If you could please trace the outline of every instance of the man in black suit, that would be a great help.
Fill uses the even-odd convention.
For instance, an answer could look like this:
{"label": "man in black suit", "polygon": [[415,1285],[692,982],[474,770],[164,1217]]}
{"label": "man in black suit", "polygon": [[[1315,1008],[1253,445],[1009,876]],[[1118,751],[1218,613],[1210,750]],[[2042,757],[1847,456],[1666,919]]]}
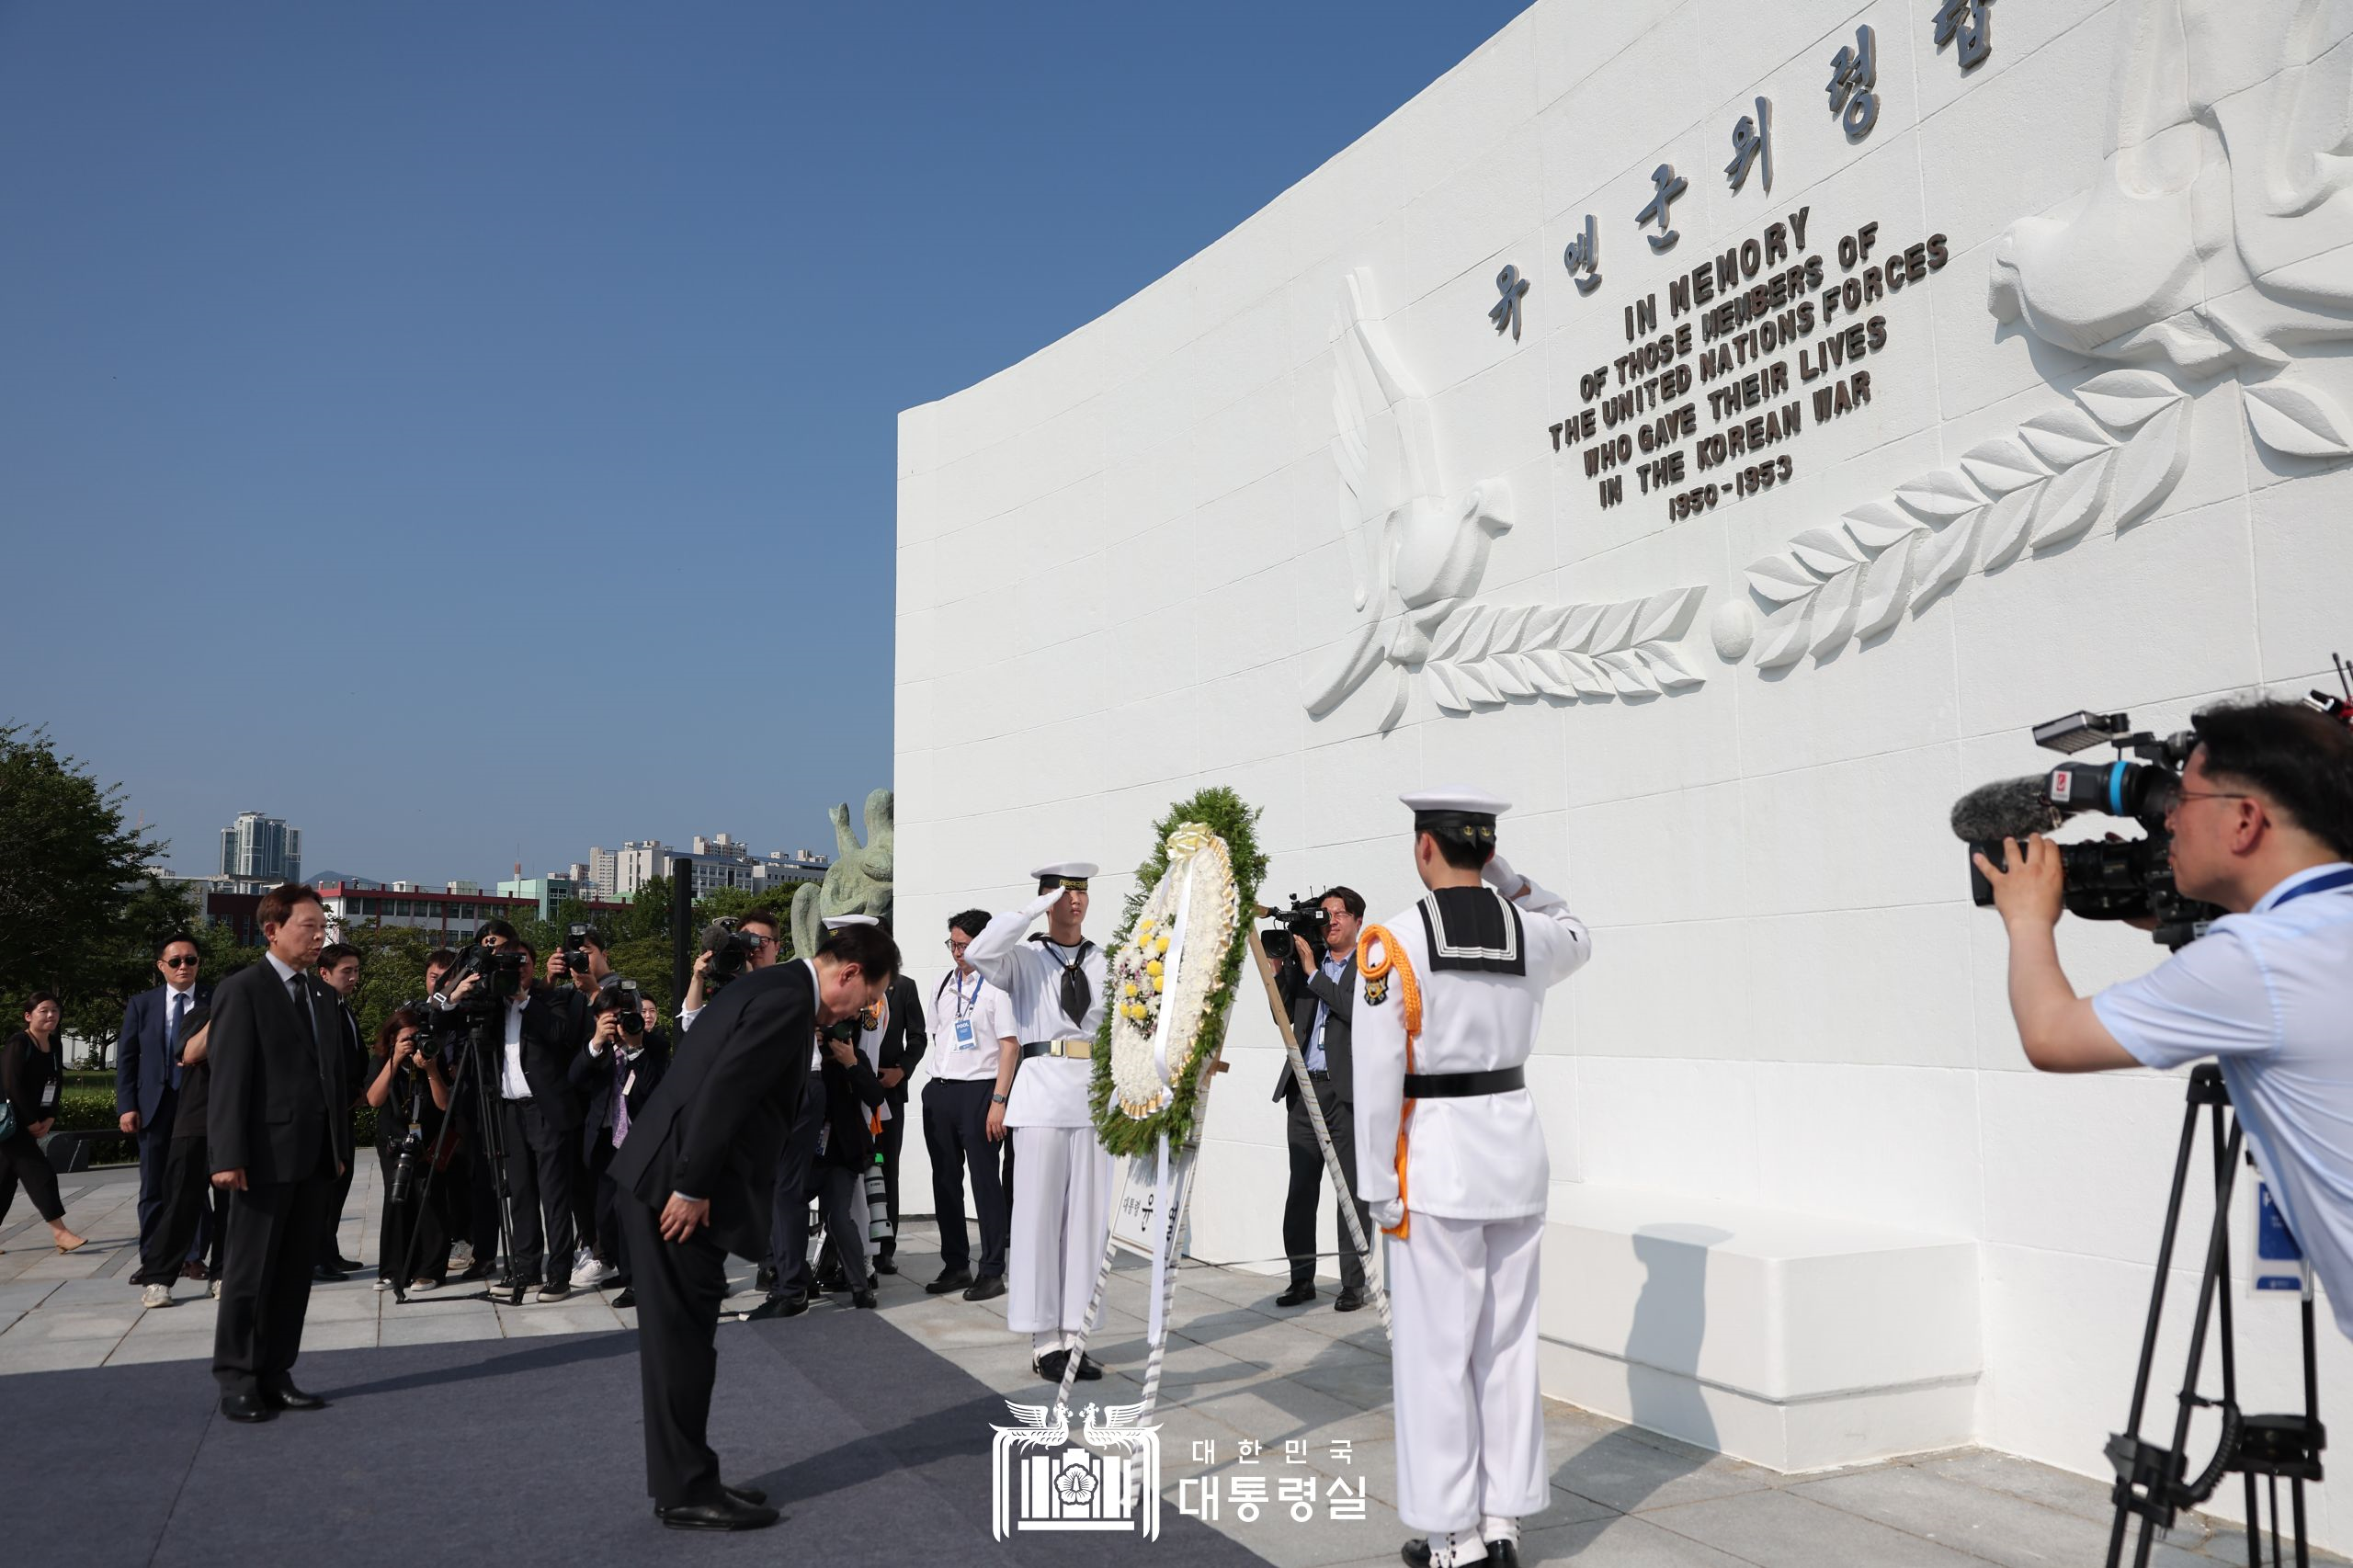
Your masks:
{"label": "man in black suit", "polygon": [[670,1048],[666,1034],[648,1024],[645,1008],[635,985],[615,975],[600,985],[593,1006],[594,1025],[589,1040],[570,1069],[571,1082],[584,1100],[584,1171],[592,1186],[597,1234],[608,1250],[613,1271],[607,1281],[619,1290],[612,1304],[619,1309],[634,1305],[633,1278],[617,1210],[622,1197],[609,1169],[635,1119],[642,1115],[666,1069]]}
{"label": "man in black suit", "polygon": [[[1362,897],[1347,887],[1334,887],[1320,900],[1327,916],[1324,952],[1316,954],[1303,937],[1294,937],[1298,962],[1286,964],[1279,976],[1299,1044],[1348,1190],[1337,1197],[1351,1202],[1357,1186],[1350,1020],[1356,984],[1355,948],[1366,907]],[[1288,1103],[1289,1185],[1282,1223],[1283,1246],[1290,1262],[1290,1288],[1276,1299],[1278,1306],[1300,1306],[1315,1299],[1317,1209],[1326,1166],[1304,1101],[1287,1057],[1272,1098]],[[1351,1312],[1364,1303],[1365,1268],[1343,1218],[1337,1228],[1342,1287],[1335,1310]],[[1368,1205],[1356,1202],[1368,1239],[1371,1233]]]}
{"label": "man in black suit", "polygon": [[[514,1232],[505,1278],[517,1296],[540,1280],[537,1301],[559,1301],[569,1296],[574,1261],[574,1187],[583,1177],[580,1139],[584,1114],[570,1072],[592,1029],[583,993],[543,987],[532,976],[537,956],[529,944],[500,922],[485,927],[483,945],[521,955],[519,988],[505,1008],[500,1046],[484,1067],[500,1103]],[[451,1004],[463,1004],[482,983],[480,975],[470,975],[450,994]]]}
{"label": "man in black suit", "polygon": [[889,1108],[877,1143],[881,1153],[889,1232],[878,1244],[874,1267],[879,1273],[896,1274],[895,1249],[899,1227],[899,1161],[906,1123],[910,1079],[927,1051],[929,1040],[919,988],[910,977],[901,973],[894,978],[888,993],[887,1019],[875,1066]]}
{"label": "man in black suit", "polygon": [[759,1257],[768,1246],[778,1154],[801,1100],[817,1029],[875,1005],[900,967],[892,938],[873,926],[832,931],[813,957],[739,975],[699,1015],[610,1168],[625,1195],[620,1213],[636,1280],[648,1485],[658,1518],[671,1528],[736,1530],[772,1526],[779,1516],[756,1494],[725,1486],[705,1433],[716,1369],[715,1327],[726,1288],[725,1256]]}
{"label": "man in black suit", "polygon": [[142,1267],[131,1281],[142,1287],[142,1301],[150,1307],[169,1305],[173,1283],[183,1276],[189,1262],[203,1256],[208,1236],[201,1204],[196,1232],[184,1257],[161,1257],[156,1244],[169,1192],[166,1169],[178,1119],[184,1073],[175,1053],[188,1015],[210,1005],[212,988],[199,983],[200,949],[187,933],[175,933],[158,945],[155,966],[164,983],[134,996],[128,1003],[117,1045],[117,1105],[120,1130],[138,1138],[142,1178],[137,1209]]}
{"label": "man in black suit", "polygon": [[328,1196],[352,1158],[335,997],[308,971],[324,944],[326,923],[319,895],[307,886],[287,882],[262,897],[256,914],[267,946],[263,960],[224,981],[215,994],[207,1044],[210,1075],[207,1126],[212,1184],[227,1200],[227,1233],[212,1363],[224,1416],[240,1423],[270,1420],[282,1409],[319,1409],[324,1403],[293,1385],[290,1370],[299,1352],[311,1285],[313,1256]]}
{"label": "man in black suit", "polygon": [[[339,1110],[348,1139],[356,1135],[354,1121],[369,1077],[366,1048],[361,1042],[358,1025],[349,1005],[361,978],[358,949],[335,941],[322,950],[316,968],[317,977],[335,994],[336,1004],[332,1011],[344,1063],[345,1082],[353,1093],[350,1102]],[[316,1248],[313,1278],[318,1282],[340,1282],[363,1266],[359,1260],[342,1256],[339,1245],[339,1227],[352,1181],[352,1169],[347,1168],[333,1187]]]}

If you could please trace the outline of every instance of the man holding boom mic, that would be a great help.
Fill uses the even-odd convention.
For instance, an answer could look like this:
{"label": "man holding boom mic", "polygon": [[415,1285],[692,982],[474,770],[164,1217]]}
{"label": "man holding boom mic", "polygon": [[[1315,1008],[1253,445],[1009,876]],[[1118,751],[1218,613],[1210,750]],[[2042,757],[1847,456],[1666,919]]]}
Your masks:
{"label": "man holding boom mic", "polygon": [[[2340,1331],[2353,1337],[2353,734],[2347,704],[2321,696],[2311,705],[2266,700],[2210,708],[2195,715],[2192,732],[2164,743],[2123,736],[2123,716],[2088,716],[2044,743],[2067,751],[2106,737],[2159,760],[2160,767],[2066,765],[2047,777],[1984,786],[1955,805],[1953,829],[1981,846],[1972,856],[2009,934],[2009,1000],[2028,1059],[2040,1071],[2075,1073],[2144,1066],[2162,1070],[2216,1057],[2253,1153],[2290,1227],[2330,1298]],[[2180,949],[2157,970],[2086,998],[2077,996],[2059,963],[2053,929],[2063,906],[2094,915],[2124,916],[2127,895],[2157,921],[2161,938]],[[2041,835],[2062,811],[2086,809],[2139,817],[2153,829],[2151,841],[2059,846]],[[2170,864],[2139,867],[2145,886],[2135,891],[2122,871],[2161,852]],[[2199,935],[2193,920],[2192,899],[2220,910]]]}

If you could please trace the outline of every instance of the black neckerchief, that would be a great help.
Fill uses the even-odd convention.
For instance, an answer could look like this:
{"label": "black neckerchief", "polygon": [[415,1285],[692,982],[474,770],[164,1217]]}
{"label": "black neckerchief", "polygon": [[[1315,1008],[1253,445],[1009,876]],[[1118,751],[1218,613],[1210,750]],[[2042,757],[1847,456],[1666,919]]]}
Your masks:
{"label": "black neckerchief", "polygon": [[1479,971],[1520,976],[1527,972],[1519,912],[1493,889],[1481,886],[1439,888],[1430,891],[1416,906],[1423,921],[1432,971]]}
{"label": "black neckerchief", "polygon": [[1059,1002],[1074,1027],[1081,1027],[1093,1004],[1091,986],[1082,967],[1086,959],[1095,949],[1095,944],[1084,937],[1077,946],[1077,958],[1064,963],[1060,950],[1064,945],[1054,942],[1044,933],[1031,934],[1029,939],[1048,949],[1056,961],[1063,966],[1059,990]]}

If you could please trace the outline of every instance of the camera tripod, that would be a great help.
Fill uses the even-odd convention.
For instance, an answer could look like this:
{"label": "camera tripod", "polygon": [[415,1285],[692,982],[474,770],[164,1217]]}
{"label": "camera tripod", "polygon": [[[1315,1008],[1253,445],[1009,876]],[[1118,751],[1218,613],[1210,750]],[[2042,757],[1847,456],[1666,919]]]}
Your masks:
{"label": "camera tripod", "polygon": [[[2289,1481],[2296,1568],[2309,1568],[2304,1483],[2321,1480],[2325,1431],[2318,1417],[2313,1292],[2308,1278],[2301,1299],[2303,1400],[2302,1414],[2244,1415],[2238,1408],[2228,1236],[2231,1199],[2245,1136],[2218,1067],[2207,1063],[2193,1070],[2126,1430],[2111,1437],[2106,1451],[2118,1474],[2111,1494],[2116,1508],[2106,1563],[2119,1568],[2130,1519],[2141,1519],[2133,1558],[2134,1568],[2147,1568],[2157,1532],[2170,1528],[2182,1509],[2202,1504],[2233,1470],[2244,1477],[2249,1568],[2263,1568],[2263,1515],[2258,1506],[2257,1476],[2268,1478],[2270,1562],[2283,1568],[2279,1537],[2279,1481]],[[2213,1149],[2214,1211],[2170,1446],[2161,1448],[2140,1436],[2171,1262],[2201,1112],[2209,1123]],[[2192,1416],[2200,1407],[2218,1410],[2222,1428],[2215,1452],[2198,1476],[2188,1477],[2188,1437]],[[2219,1318],[2220,1398],[2205,1397],[2197,1392],[2210,1322]]]}
{"label": "camera tripod", "polygon": [[412,1199],[395,1200],[395,1194],[414,1174],[415,1155],[426,1146],[419,1132],[417,1096],[431,1093],[424,1073],[415,1074],[407,1133],[385,1201],[389,1211],[397,1214],[393,1233],[397,1244],[385,1249],[388,1259],[396,1250],[404,1261],[391,1284],[396,1301],[405,1305],[423,1232],[410,1218],[430,1204],[434,1180],[458,1127],[470,1086],[480,1109],[476,1117],[496,1198],[499,1251],[510,1272],[506,1290],[488,1282],[480,1293],[452,1299],[522,1303],[525,1286],[511,1275],[515,1222],[499,1101],[489,1093],[486,1080],[491,1025],[487,1020],[473,1020],[459,1053],[449,1106],[432,1146],[423,1182]]}

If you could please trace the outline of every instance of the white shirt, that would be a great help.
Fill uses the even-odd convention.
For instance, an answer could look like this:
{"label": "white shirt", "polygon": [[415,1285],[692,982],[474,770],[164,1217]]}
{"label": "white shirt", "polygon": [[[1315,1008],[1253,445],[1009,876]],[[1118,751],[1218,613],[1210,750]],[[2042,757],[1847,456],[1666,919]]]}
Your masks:
{"label": "white shirt", "polygon": [[529,993],[509,1000],[506,1015],[504,1060],[501,1072],[501,1092],[504,1098],[510,1100],[528,1100],[533,1096],[522,1067],[522,1017],[530,999]]}
{"label": "white shirt", "polygon": [[[1015,1038],[1023,1044],[1078,1038],[1093,1040],[1103,1017],[1108,960],[1100,946],[1094,947],[1079,963],[1091,989],[1089,1006],[1081,1020],[1069,1019],[1060,1001],[1064,965],[1074,950],[1023,939],[1029,926],[1062,895],[1058,889],[1040,894],[1022,908],[997,915],[967,944],[966,960],[1010,998]],[[1087,1102],[1092,1073],[1090,1059],[1040,1057],[1024,1061],[1017,1072],[1005,1119],[1006,1126],[1082,1127],[1092,1125]]]}
{"label": "white shirt", "polygon": [[2150,972],[2093,996],[2094,1011],[2120,1046],[2146,1067],[2166,1069],[2215,1056],[2251,1147],[2286,1221],[2326,1291],[2341,1332],[2353,1337],[2353,886],[2298,895],[2300,886],[2353,869],[2339,861],[2286,878],[2245,915],[2224,915],[2201,937]]}
{"label": "white shirt", "polygon": [[[1560,897],[1531,884],[1519,901],[1525,974],[1431,969],[1422,917],[1413,905],[1383,924],[1419,983],[1423,1025],[1413,1051],[1415,1074],[1455,1074],[1522,1065],[1532,1051],[1549,988],[1582,966],[1590,955],[1590,937]],[[1492,1095],[1417,1099],[1406,1131],[1406,1210],[1454,1219],[1499,1220],[1542,1214],[1549,1197],[1549,1158],[1531,1091],[1522,1088]],[[1406,1064],[1403,979],[1393,967],[1382,983],[1367,982],[1360,970],[1351,1037],[1359,1199],[1375,1205],[1399,1198],[1397,1151]],[[1377,1001],[1368,987],[1383,986]]]}
{"label": "white shirt", "polygon": [[[926,1058],[933,1079],[954,1082],[995,1081],[999,1067],[1004,1040],[1017,1038],[1010,997],[976,971],[968,977],[954,971],[935,989],[929,1028],[931,1044]],[[969,1027],[970,1046],[961,1044],[964,1033],[957,1028],[960,1020]]]}

